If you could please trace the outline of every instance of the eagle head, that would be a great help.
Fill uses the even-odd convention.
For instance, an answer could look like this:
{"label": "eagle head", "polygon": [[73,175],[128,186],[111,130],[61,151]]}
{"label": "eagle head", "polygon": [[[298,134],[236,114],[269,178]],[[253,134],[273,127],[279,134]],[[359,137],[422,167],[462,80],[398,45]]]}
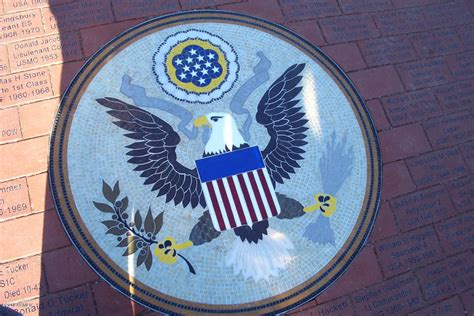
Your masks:
{"label": "eagle head", "polygon": [[205,146],[204,156],[206,156],[223,153],[244,147],[248,147],[248,145],[243,138],[234,119],[230,114],[226,113],[213,112],[198,118],[193,122],[196,127],[201,127],[205,125],[209,126],[211,129],[211,134],[208,141]]}

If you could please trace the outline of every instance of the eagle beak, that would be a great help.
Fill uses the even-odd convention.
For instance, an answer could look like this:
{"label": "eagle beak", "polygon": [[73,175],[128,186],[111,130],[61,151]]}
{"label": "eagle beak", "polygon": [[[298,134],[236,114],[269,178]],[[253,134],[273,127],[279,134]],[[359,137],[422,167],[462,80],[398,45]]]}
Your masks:
{"label": "eagle beak", "polygon": [[210,124],[207,118],[205,117],[207,116],[202,116],[194,120],[194,126],[199,127],[201,127],[205,125],[210,126]]}

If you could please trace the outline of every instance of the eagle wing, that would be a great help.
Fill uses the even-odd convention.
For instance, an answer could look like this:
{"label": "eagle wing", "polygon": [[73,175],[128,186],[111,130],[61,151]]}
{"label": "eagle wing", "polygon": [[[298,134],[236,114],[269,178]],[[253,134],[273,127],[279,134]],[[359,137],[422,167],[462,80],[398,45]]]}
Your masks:
{"label": "eagle wing", "polygon": [[290,174],[295,174],[295,168],[299,168],[298,160],[303,160],[302,154],[306,152],[302,147],[307,144],[305,131],[309,130],[305,124],[309,121],[304,118],[305,114],[301,106],[297,106],[300,100],[295,99],[303,88],[296,86],[300,83],[302,76],[299,75],[304,68],[306,64],[296,64],[289,67],[270,87],[259,102],[256,117],[256,121],[265,126],[270,136],[270,140],[268,144],[262,152],[264,161],[272,181],[283,184],[284,179],[290,179]]}
{"label": "eagle wing", "polygon": [[193,209],[199,204],[206,208],[206,203],[201,188],[196,169],[190,169],[177,162],[176,147],[180,143],[180,138],[170,125],[158,117],[144,110],[114,98],[107,97],[95,100],[100,104],[110,109],[107,113],[118,120],[112,123],[129,132],[123,135],[135,141],[126,147],[131,150],[126,153],[131,157],[128,162],[135,165],[134,171],[141,172],[140,176],[146,178],[143,184],[148,185],[153,184],[152,191],[158,191],[156,196],[166,196],[166,202],[174,201],[175,205],[182,203],[184,208],[190,203]]}

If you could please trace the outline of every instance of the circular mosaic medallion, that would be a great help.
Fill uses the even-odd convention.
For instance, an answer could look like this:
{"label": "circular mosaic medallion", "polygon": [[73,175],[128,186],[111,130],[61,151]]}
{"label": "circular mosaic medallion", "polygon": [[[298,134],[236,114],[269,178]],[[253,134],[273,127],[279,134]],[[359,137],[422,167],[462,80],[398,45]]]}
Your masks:
{"label": "circular mosaic medallion", "polygon": [[345,74],[322,52],[295,34],[275,24],[241,14],[217,11],[192,11],[149,20],[123,33],[97,52],[81,69],[64,95],[51,139],[50,172],[51,186],[59,216],[70,238],[90,266],[117,290],[149,308],[171,313],[233,313],[279,313],[298,306],[321,293],[344,272],[364,243],[374,222],[380,194],[381,168],[376,133],[365,105]]}

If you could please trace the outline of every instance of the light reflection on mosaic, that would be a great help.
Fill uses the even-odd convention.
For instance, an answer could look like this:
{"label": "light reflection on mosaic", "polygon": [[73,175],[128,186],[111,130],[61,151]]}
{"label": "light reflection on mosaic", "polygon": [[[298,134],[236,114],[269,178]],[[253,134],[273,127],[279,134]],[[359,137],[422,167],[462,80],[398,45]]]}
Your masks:
{"label": "light reflection on mosaic", "polygon": [[[188,302],[209,305],[242,305],[270,298],[292,290],[321,272],[335,257],[354,230],[367,194],[368,159],[364,137],[351,104],[333,78],[324,68],[293,45],[256,28],[226,23],[199,23],[192,26],[181,24],[151,33],[129,44],[105,63],[83,90],[71,123],[67,147],[68,180],[78,215],[97,246],[105,252],[109,260],[160,296],[164,294]],[[219,64],[212,59],[218,57],[223,61]]]}

